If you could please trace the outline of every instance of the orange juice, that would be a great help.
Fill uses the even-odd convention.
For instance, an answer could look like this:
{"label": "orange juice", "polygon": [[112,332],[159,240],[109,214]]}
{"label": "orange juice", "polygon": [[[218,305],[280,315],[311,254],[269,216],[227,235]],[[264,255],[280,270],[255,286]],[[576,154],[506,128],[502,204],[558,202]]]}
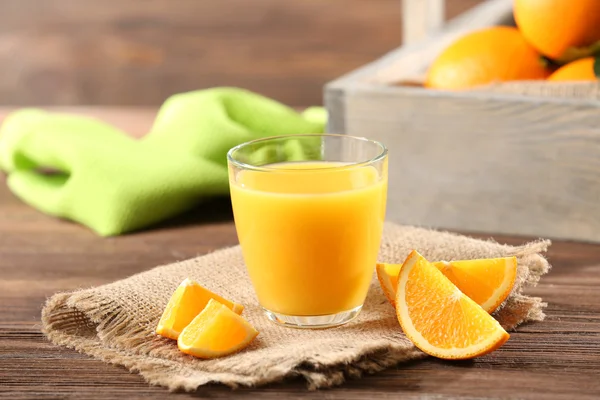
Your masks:
{"label": "orange juice", "polygon": [[372,278],[380,243],[384,218],[387,188],[387,171],[379,172],[374,166],[353,166],[330,162],[298,162],[269,165],[270,171],[242,170],[231,181],[231,194],[236,226],[246,265],[260,304],[268,310],[286,315],[303,316],[328,315],[351,310],[363,304]]}

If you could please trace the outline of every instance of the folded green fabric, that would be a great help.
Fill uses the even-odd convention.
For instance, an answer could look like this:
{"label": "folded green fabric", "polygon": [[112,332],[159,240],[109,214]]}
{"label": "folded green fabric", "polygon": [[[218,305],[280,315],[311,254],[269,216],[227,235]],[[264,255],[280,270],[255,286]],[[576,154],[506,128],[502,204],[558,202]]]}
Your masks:
{"label": "folded green fabric", "polygon": [[14,194],[32,206],[48,214],[80,222],[103,236],[115,235],[143,228],[192,208],[204,198],[228,193],[226,154],[231,147],[253,139],[279,135],[323,132],[326,116],[321,108],[312,108],[301,114],[275,101],[244,90],[233,88],[216,88],[174,95],[166,101],[159,111],[150,133],[140,140],[133,139],[114,127],[92,118],[27,109],[17,111],[8,116],[0,129],[0,168],[8,174],[7,184]]}

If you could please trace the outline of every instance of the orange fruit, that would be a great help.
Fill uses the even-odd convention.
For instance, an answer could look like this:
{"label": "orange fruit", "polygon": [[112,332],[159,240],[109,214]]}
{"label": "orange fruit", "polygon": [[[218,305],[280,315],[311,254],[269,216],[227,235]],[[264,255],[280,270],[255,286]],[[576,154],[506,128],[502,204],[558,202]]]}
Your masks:
{"label": "orange fruit", "polygon": [[[495,311],[509,295],[516,280],[517,262],[515,256],[505,258],[483,259],[445,262],[447,261],[436,262],[432,264],[439,270],[462,292],[474,301],[489,313]],[[395,299],[399,272],[403,264],[377,264],[377,275],[385,295],[392,305],[395,305]]]}
{"label": "orange fruit", "polygon": [[388,301],[395,307],[395,302],[397,286],[398,277],[402,264],[397,264],[377,263],[376,266],[377,277],[383,292]]}
{"label": "orange fruit", "polygon": [[211,299],[217,300],[238,314],[242,313],[244,307],[240,304],[234,303],[221,297],[189,279],[185,279],[175,291],[168,303],[156,328],[156,333],[162,336],[176,340],[181,332],[205,307]]}
{"label": "orange fruit", "polygon": [[596,50],[600,49],[600,0],[515,0],[513,10],[516,23],[526,40],[540,52],[550,58],[565,62],[592,54]]}
{"label": "orange fruit", "polygon": [[587,57],[569,63],[561,67],[548,77],[548,81],[595,81],[600,80],[600,76],[596,75],[595,71],[595,64],[599,65],[596,68],[600,72],[600,58]]}
{"label": "orange fruit", "polygon": [[258,335],[258,331],[241,316],[216,300],[210,299],[206,306],[182,331],[178,339],[178,347],[182,352],[196,357],[208,359],[228,355],[243,349]]}
{"label": "orange fruit", "polygon": [[442,272],[427,261],[418,252],[412,251],[400,270],[396,300],[396,315],[404,332],[414,345],[429,355],[445,359],[467,359],[483,355],[495,350],[501,346],[509,339],[509,335],[492,316],[457,288]]}
{"label": "orange fruit", "polygon": [[474,301],[489,313],[493,312],[504,302],[511,292],[516,279],[517,269],[517,261],[515,257],[505,257],[507,258],[483,259],[445,262],[445,261],[433,263],[443,274],[467,296]]}
{"label": "orange fruit", "polygon": [[530,80],[545,79],[549,74],[540,55],[532,46],[528,44],[523,36],[516,28],[504,26],[497,26],[473,32],[460,38],[445,49],[433,62],[428,69],[425,82],[425,86],[429,88],[451,90],[460,90],[499,81]]}

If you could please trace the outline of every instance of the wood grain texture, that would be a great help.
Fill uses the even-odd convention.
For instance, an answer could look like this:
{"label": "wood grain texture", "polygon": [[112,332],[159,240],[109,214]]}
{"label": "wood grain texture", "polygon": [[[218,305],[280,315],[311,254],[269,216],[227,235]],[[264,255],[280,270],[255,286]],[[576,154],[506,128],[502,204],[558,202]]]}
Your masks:
{"label": "wood grain texture", "polygon": [[[98,119],[114,126],[132,136],[136,137],[140,137],[149,132],[151,128],[158,109],[157,107],[147,107],[131,106],[127,107],[105,106],[43,106],[42,109],[52,112],[70,114],[77,114],[92,118]],[[8,114],[18,109],[17,107],[0,106],[0,125]]]}
{"label": "wood grain texture", "polygon": [[480,91],[447,92],[393,84],[399,80],[418,78],[441,48],[462,33],[488,25],[498,24],[510,17],[512,0],[493,0],[478,7],[449,24],[448,30],[422,42],[398,49],[385,57],[329,84],[326,89],[325,101],[330,115],[328,131],[370,137],[386,143],[390,151],[389,218],[404,223],[459,230],[528,235],[600,242],[600,102],[583,99],[543,97]]}
{"label": "wood grain texture", "polygon": [[[321,104],[323,84],[374,59],[402,43],[401,0],[314,0],[292,1],[268,0],[104,0],[2,0],[0,7],[0,105],[159,105],[172,93],[223,85],[244,87],[291,105],[304,106]],[[447,0],[447,16],[452,17],[483,0]]]}
{"label": "wood grain texture", "polygon": [[0,16],[0,103],[13,105],[38,104],[49,105],[98,104],[121,105],[157,105],[173,93],[220,85],[244,87],[293,105],[321,104],[323,83],[378,57],[401,43],[400,0],[330,0],[326,2],[315,0],[284,2],[277,0],[108,0],[100,2],[92,0],[2,0]]}
{"label": "wood grain texture", "polygon": [[[0,182],[0,397],[15,399],[63,399],[164,398],[168,394],[163,388],[147,386],[139,376],[72,351],[49,344],[40,333],[40,310],[45,299],[56,292],[104,284],[148,269],[158,265],[197,256],[237,242],[228,199],[216,199],[203,207],[146,231],[124,236],[104,239],[75,224],[48,217],[23,204],[8,192],[5,185]],[[399,366],[375,375],[351,380],[339,388],[314,392],[307,391],[301,382],[294,380],[265,388],[232,390],[218,386],[204,387],[194,394],[173,394],[178,397],[272,399],[288,398],[293,399],[319,398],[323,399],[456,398],[479,399],[598,399],[600,393],[600,245],[558,241],[551,248],[548,256],[554,267],[530,293],[544,298],[548,305],[546,321],[521,327],[500,350],[481,358],[466,362],[447,362],[431,359]],[[118,121],[124,130],[144,133],[152,110],[124,111],[85,109],[108,120]],[[528,240],[523,237],[492,235],[499,242],[519,244]]]}
{"label": "wood grain texture", "polygon": [[596,241],[600,241],[600,103],[541,102],[516,96],[509,101],[484,94],[435,96],[424,90],[403,88],[399,90],[356,90],[345,95],[346,134],[367,136],[385,142],[390,150],[389,218],[406,224],[420,224],[444,228]]}

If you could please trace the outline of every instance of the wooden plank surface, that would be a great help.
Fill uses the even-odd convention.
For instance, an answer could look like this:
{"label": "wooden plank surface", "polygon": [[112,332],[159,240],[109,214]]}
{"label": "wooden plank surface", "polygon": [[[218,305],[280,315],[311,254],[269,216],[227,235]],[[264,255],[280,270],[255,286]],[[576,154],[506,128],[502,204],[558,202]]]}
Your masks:
{"label": "wooden plank surface", "polygon": [[[102,239],[76,224],[47,217],[23,204],[9,193],[0,181],[0,397],[13,399],[112,398],[165,398],[168,394],[163,388],[147,386],[139,376],[72,351],[49,344],[40,333],[40,309],[46,298],[56,292],[103,284],[149,269],[156,265],[196,256],[237,242],[228,199],[218,199],[196,210],[151,230],[114,238]],[[295,380],[259,389],[240,389],[235,391],[219,386],[204,387],[195,394],[173,394],[174,397],[245,398],[253,399],[306,398],[337,399],[417,398],[566,399],[598,399],[600,393],[600,245],[556,241],[548,253],[554,269],[530,293],[544,298],[549,303],[546,321],[521,327],[500,350],[479,359],[463,362],[445,362],[432,359],[401,365],[376,375],[352,380],[337,389],[308,392],[301,382]],[[131,110],[125,113],[108,110],[91,110],[132,132],[145,132],[152,110]],[[527,238],[493,235],[498,241],[514,244],[523,243]]]}
{"label": "wooden plank surface", "polygon": [[[244,87],[293,105],[307,106],[321,103],[323,84],[376,58],[401,44],[402,36],[400,0],[314,0],[292,1],[270,0],[103,0],[2,0],[0,15],[0,104],[33,105],[113,104],[118,105],[159,105],[168,96],[176,92],[223,85]],[[454,16],[483,0],[447,0],[447,16]]]}
{"label": "wooden plank surface", "polygon": [[[415,88],[374,88],[364,90],[355,88],[345,94],[345,133],[369,137],[386,143],[390,152],[390,170],[389,203],[403,206],[389,209],[389,218],[400,222],[460,230],[527,235],[600,242],[600,102],[549,99],[545,102],[522,96],[431,92]],[[407,196],[408,187],[412,195]]]}

